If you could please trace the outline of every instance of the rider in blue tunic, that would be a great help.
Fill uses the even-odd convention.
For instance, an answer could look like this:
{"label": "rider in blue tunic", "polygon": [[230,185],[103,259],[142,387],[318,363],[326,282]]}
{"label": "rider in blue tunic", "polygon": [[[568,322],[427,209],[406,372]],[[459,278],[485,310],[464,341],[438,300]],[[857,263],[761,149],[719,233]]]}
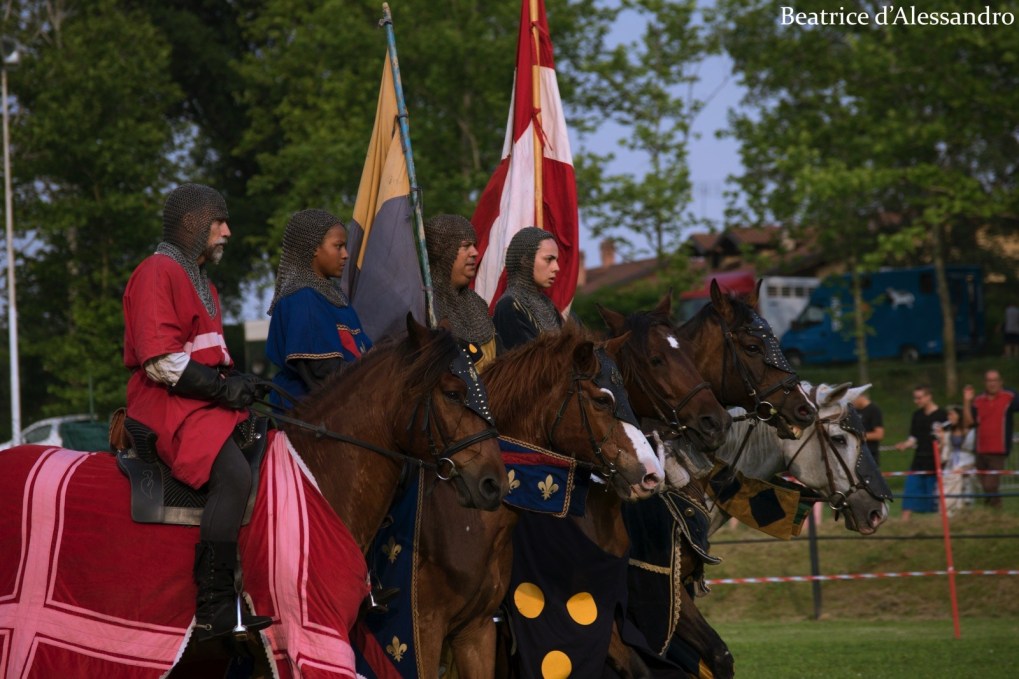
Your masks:
{"label": "rider in blue tunic", "polygon": [[[340,278],[348,258],[346,228],[340,220],[324,210],[309,209],[294,213],[286,226],[274,297],[268,312],[271,317],[266,349],[267,357],[280,369],[273,381],[284,390],[299,399],[315,389],[344,363],[356,360],[373,345],[364,332],[358,315],[334,280]],[[273,392],[271,399],[276,405],[294,406]]]}

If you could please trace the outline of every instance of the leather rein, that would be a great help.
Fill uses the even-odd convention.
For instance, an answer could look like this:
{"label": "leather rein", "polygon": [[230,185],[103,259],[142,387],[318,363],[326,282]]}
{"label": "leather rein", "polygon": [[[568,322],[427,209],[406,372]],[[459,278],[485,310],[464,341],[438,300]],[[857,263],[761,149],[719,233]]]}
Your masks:
{"label": "leather rein", "polygon": [[[267,412],[259,409],[258,412],[281,422],[288,423],[313,433],[316,439],[326,438],[356,446],[397,461],[433,471],[440,480],[445,481],[461,478],[460,468],[452,458],[457,453],[490,438],[496,438],[498,434],[494,427],[490,427],[458,440],[449,442],[436,419],[435,425],[444,446],[440,452],[433,435],[431,394],[424,399],[424,415],[421,429],[427,433],[429,450],[435,461],[431,462],[414,456],[402,451],[394,451],[357,438],[327,429],[323,424],[315,424],[276,412]],[[266,380],[261,380],[261,385],[274,391],[286,400],[295,403],[297,399],[279,386]],[[420,401],[415,407],[406,429],[408,433],[413,427],[422,405]],[[283,409],[267,401],[262,400],[257,403],[275,411]]]}

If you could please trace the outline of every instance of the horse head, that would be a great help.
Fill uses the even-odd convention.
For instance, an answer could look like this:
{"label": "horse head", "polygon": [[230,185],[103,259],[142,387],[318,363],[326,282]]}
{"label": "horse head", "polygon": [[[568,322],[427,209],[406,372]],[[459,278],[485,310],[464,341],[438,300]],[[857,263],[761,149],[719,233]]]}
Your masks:
{"label": "horse head", "polygon": [[[357,362],[345,366],[299,404],[293,415],[328,430],[345,431],[363,441],[353,448],[370,448],[394,458],[400,454],[414,458],[434,469],[438,479],[454,483],[461,505],[495,511],[508,490],[507,474],[496,439],[486,393],[469,359],[447,330],[422,327],[408,314],[408,335],[400,342],[380,342]],[[287,426],[288,434],[305,444],[299,450],[319,470],[332,470],[339,461],[328,449],[336,443],[315,433]],[[400,463],[372,465],[378,481],[399,476]],[[350,393],[358,394],[353,404],[339,409],[336,402],[351,402]]]}
{"label": "horse head", "polygon": [[637,427],[618,368],[611,357],[628,338],[623,337],[599,347],[572,324],[567,324],[560,332],[546,333],[498,358],[484,375],[492,396],[492,407],[501,433],[576,458],[612,487],[624,499],[647,497],[655,491],[664,474],[660,459]]}
{"label": "horse head", "polygon": [[796,439],[816,418],[816,409],[800,388],[798,377],[785,358],[769,325],[756,311],[760,281],[755,291],[745,298],[724,295],[714,279],[711,284],[711,302],[700,310],[693,318],[678,329],[678,336],[690,344],[697,369],[710,384],[716,395],[725,405],[742,407],[775,428],[781,438]]}
{"label": "horse head", "polygon": [[788,470],[803,484],[824,494],[837,517],[841,514],[846,518],[846,528],[865,535],[874,533],[888,515],[887,502],[892,496],[866,444],[862,421],[852,404],[853,400],[868,389],[870,385],[854,388],[848,383],[836,386],[822,384],[815,387],[803,382],[804,389],[816,403],[818,410],[817,422],[805,431],[802,443],[784,442]]}
{"label": "horse head", "polygon": [[636,416],[660,421],[664,436],[686,436],[697,449],[714,450],[722,444],[731,425],[731,417],[715,397],[708,382],[704,381],[686,348],[678,339],[670,318],[672,299],[670,290],[651,312],[639,312],[626,316],[601,306],[597,307],[613,338],[629,333],[629,338],[622,346],[617,360]]}

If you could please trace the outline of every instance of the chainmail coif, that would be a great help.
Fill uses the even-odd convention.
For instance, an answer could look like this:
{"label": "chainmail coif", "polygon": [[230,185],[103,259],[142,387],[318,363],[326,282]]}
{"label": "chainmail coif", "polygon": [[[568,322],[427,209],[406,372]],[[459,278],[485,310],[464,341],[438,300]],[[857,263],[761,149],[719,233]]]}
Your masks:
{"label": "chainmail coif", "polygon": [[561,317],[552,300],[544,294],[534,280],[534,267],[536,254],[543,240],[555,239],[551,233],[537,227],[530,226],[519,230],[512,238],[507,249],[505,266],[507,274],[507,285],[506,292],[518,301],[530,314],[536,322],[540,332],[556,330],[560,327]]}
{"label": "chainmail coif", "polygon": [[279,300],[301,289],[309,287],[319,292],[331,303],[338,307],[347,307],[349,303],[344,293],[331,281],[315,273],[311,267],[316,251],[329,229],[337,225],[344,226],[340,219],[325,210],[315,209],[306,209],[293,214],[287,224],[284,232],[281,257],[277,275],[274,296],[267,313],[271,315]]}
{"label": "chainmail coif", "polygon": [[434,297],[435,314],[437,319],[447,318],[451,324],[453,335],[459,339],[483,345],[495,336],[494,324],[488,315],[488,305],[479,295],[468,287],[457,289],[451,283],[452,270],[462,242],[476,243],[477,236],[469,220],[461,216],[444,214],[432,217],[424,225],[429,266]]}
{"label": "chainmail coif", "polygon": [[205,308],[212,318],[216,318],[217,310],[211,292],[205,265],[199,266],[197,260],[205,252],[212,223],[218,220],[227,221],[229,217],[225,200],[219,192],[206,185],[189,183],[179,186],[168,195],[163,210],[163,241],[158,245],[156,252],[170,257],[184,268]]}

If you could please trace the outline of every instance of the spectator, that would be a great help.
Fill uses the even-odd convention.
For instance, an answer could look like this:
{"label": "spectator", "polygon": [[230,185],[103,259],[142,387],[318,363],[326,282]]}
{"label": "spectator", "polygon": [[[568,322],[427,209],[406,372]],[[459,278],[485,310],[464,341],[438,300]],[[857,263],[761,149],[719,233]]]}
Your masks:
{"label": "spectator", "polygon": [[[992,369],[985,372],[985,392],[974,397],[975,389],[970,385],[966,385],[963,390],[964,402],[963,407],[964,425],[976,425],[975,447],[977,471],[1003,471],[1011,446],[1014,414],[1019,410],[1019,399],[1013,390],[1005,388],[999,371]],[[980,480],[985,496],[985,503],[994,508],[1001,508],[1001,498],[999,494],[1000,477],[995,474],[980,474]]]}
{"label": "spectator", "polygon": [[1019,358],[1019,305],[1013,302],[1008,305],[1005,310],[1003,324],[1004,346],[1004,357],[1009,358]]}
{"label": "spectator", "polygon": [[853,406],[859,413],[863,423],[867,446],[876,463],[880,466],[880,443],[884,437],[883,414],[879,407],[875,405],[866,394],[861,394],[853,401]]}
{"label": "spectator", "polygon": [[935,424],[935,432],[938,433],[942,468],[950,473],[944,476],[944,490],[946,497],[946,510],[951,516],[961,508],[972,504],[972,499],[973,489],[972,477],[965,473],[975,468],[974,442],[975,440],[974,429],[965,425],[962,406],[949,406],[947,422]]}
{"label": "spectator", "polygon": [[947,418],[947,413],[935,404],[929,385],[919,385],[913,389],[913,401],[918,406],[912,417],[909,438],[894,445],[897,450],[916,448],[909,471],[929,473],[911,475],[907,477],[904,490],[902,521],[909,521],[912,513],[932,513],[937,511],[936,478],[933,473],[939,468],[935,465],[933,449],[935,423],[943,423]]}

